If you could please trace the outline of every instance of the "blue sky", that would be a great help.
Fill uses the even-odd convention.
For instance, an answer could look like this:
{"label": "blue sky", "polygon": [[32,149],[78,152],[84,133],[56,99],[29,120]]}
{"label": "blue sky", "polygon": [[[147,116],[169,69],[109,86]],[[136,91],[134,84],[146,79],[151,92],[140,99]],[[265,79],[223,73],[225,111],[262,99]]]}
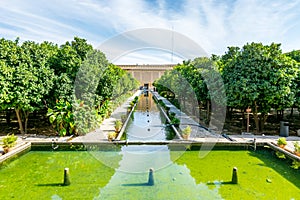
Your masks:
{"label": "blue sky", "polygon": [[[39,42],[47,40],[60,44],[72,40],[75,35],[84,38],[96,48],[111,38],[128,31],[145,28],[164,29],[185,35],[204,49],[207,54],[222,54],[226,51],[228,46],[241,46],[248,42],[261,42],[268,45],[272,42],[282,43],[282,48],[285,53],[294,49],[300,49],[300,0],[159,0],[155,1],[147,0],[48,0],[1,0],[0,5],[0,36],[10,40],[18,37],[22,40],[33,40]],[[186,58],[180,55],[176,56],[176,52],[172,57],[171,52],[154,49],[141,49],[125,54],[112,62],[118,64],[176,63]]]}

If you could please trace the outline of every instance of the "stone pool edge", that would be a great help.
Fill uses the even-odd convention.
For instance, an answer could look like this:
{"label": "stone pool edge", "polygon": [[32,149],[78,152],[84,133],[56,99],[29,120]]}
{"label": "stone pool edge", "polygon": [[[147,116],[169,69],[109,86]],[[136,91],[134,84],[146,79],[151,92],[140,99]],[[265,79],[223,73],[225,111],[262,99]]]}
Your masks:
{"label": "stone pool edge", "polygon": [[4,163],[4,162],[14,158],[15,157],[17,157],[29,151],[30,151],[31,147],[31,142],[20,142],[22,143],[18,144],[7,153],[4,154],[0,156],[0,164]]}
{"label": "stone pool edge", "polygon": [[[116,141],[110,142],[106,141],[88,142],[83,142],[61,141],[55,142],[55,145],[66,147],[74,146],[79,145],[87,146],[92,145],[98,145],[104,147],[114,147],[112,146],[118,147],[124,145],[163,145],[184,146],[188,149],[190,147],[195,147],[199,148],[203,145],[214,148],[216,147],[233,148],[239,148],[247,150],[254,150],[254,145],[253,141],[237,142],[223,141],[208,141],[204,142],[194,141],[172,140],[170,141]],[[30,142],[22,142],[15,147],[9,152],[5,154],[0,156],[0,165],[4,162],[19,156],[29,151],[33,148],[38,147],[48,147],[50,150],[53,146],[53,142],[47,141],[32,141]],[[279,147],[271,142],[265,141],[257,141],[255,145],[260,148],[267,146],[275,151],[279,151],[284,154],[291,159],[295,160],[300,161],[300,157],[292,153],[285,149]]]}

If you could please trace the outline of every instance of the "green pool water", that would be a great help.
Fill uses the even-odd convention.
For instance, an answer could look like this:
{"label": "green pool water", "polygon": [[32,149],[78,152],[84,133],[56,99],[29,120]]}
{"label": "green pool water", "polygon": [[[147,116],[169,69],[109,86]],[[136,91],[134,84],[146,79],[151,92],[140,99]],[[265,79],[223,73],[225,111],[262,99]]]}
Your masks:
{"label": "green pool water", "polygon": [[[32,151],[0,168],[0,199],[71,199],[188,199],[300,199],[300,171],[292,169],[288,163],[277,158],[268,150],[252,151],[230,150],[214,150],[202,159],[199,155],[199,151],[188,151],[184,153],[177,151],[169,151],[167,146],[154,151],[154,149],[141,151],[142,146],[138,146],[139,150],[123,147],[118,151],[99,151],[95,152],[83,151],[59,151],[55,152],[37,151]],[[155,186],[147,186],[148,172],[141,170],[146,169],[150,166],[154,166],[154,172]],[[63,178],[63,171],[64,167],[69,167],[71,178],[71,186],[62,186]],[[239,183],[235,185],[230,183],[233,167],[237,167]],[[107,166],[109,162],[102,163],[103,158],[111,161],[112,168]],[[155,159],[146,158],[153,153]],[[141,156],[137,160],[136,156]]]}

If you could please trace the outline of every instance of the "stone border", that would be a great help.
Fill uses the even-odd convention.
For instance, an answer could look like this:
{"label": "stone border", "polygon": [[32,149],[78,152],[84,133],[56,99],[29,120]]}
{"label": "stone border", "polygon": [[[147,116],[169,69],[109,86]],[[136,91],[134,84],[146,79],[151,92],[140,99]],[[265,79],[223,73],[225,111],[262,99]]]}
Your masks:
{"label": "stone border", "polygon": [[[133,113],[138,102],[136,102],[132,107],[130,112],[127,117],[127,118],[124,123],[119,133],[117,138],[114,140],[121,140],[121,138],[123,135],[126,129],[127,125],[129,122],[130,118]],[[139,94],[138,97],[140,96]]]}
{"label": "stone border", "polygon": [[300,163],[300,157],[290,152],[289,150],[281,148],[274,143],[272,142],[267,142],[267,145],[271,148],[276,151],[278,151],[282,153],[286,156],[293,160],[299,161]]}
{"label": "stone border", "polygon": [[6,161],[12,158],[14,158],[14,157],[24,153],[25,152],[30,151],[31,147],[31,143],[29,142],[23,142],[20,144],[18,144],[7,153],[1,156],[0,157],[0,164],[1,164]]}
{"label": "stone border", "polygon": [[181,135],[175,127],[175,126],[171,124],[171,121],[167,115],[162,107],[157,103],[159,100],[159,98],[152,92],[150,92],[154,95],[153,96],[156,100],[157,107],[158,107],[163,114],[167,120],[171,125],[171,127],[175,133],[177,137],[181,140],[183,140],[182,136]]}

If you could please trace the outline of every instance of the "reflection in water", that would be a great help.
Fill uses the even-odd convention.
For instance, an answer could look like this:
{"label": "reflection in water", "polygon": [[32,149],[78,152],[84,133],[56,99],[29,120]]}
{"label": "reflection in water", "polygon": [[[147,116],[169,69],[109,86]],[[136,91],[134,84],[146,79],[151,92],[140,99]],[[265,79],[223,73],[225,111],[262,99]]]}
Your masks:
{"label": "reflection in water", "polygon": [[[196,184],[195,180],[190,174],[190,170],[185,166],[181,166],[172,162],[170,154],[170,148],[166,145],[131,145],[127,146],[122,146],[120,154],[122,157],[118,168],[108,184],[103,188],[100,189],[100,194],[94,199],[181,199],[221,199],[218,190],[220,186],[216,186],[214,189],[209,189],[206,184]],[[128,140],[149,141],[166,140],[165,132],[163,128],[159,111],[152,98],[151,93],[141,97],[134,115],[134,119],[126,131]],[[147,185],[149,168],[154,168],[154,179],[155,185],[151,186]]]}
{"label": "reflection in water", "polygon": [[132,123],[128,126],[126,130],[127,138],[128,140],[149,141],[153,141],[157,140],[161,141],[166,139],[166,137],[161,117],[159,110],[154,102],[152,98],[152,94],[151,93],[147,93],[143,95],[142,94],[135,110]]}
{"label": "reflection in water", "polygon": [[146,199],[186,199],[190,200],[199,199],[222,199],[219,192],[221,185],[217,184],[213,186],[210,186],[204,183],[196,184],[195,179],[190,175],[190,171],[185,165],[181,166],[177,164],[173,164],[167,166],[167,167],[157,171],[154,171],[154,179],[155,185],[151,186],[147,185],[148,177],[148,173],[139,173],[135,174],[118,171],[113,175],[109,183],[105,187],[100,189],[100,195],[93,199]]}

